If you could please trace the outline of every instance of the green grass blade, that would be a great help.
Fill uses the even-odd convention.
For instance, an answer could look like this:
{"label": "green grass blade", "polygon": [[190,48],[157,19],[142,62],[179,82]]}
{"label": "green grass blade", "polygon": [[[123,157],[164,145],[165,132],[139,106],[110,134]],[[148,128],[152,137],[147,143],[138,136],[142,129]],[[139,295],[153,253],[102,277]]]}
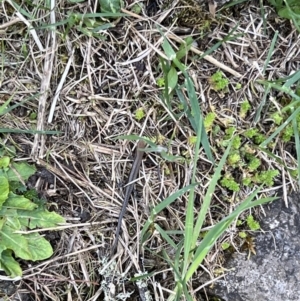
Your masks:
{"label": "green grass blade", "polygon": [[167,233],[167,232],[162,229],[158,224],[155,224],[155,227],[156,229],[167,243],[175,249],[177,249],[177,245],[175,243],[170,237]]}
{"label": "green grass blade", "polygon": [[[297,161],[300,162],[300,147],[299,132],[296,118],[294,118],[292,122],[294,133],[296,149],[297,157]],[[298,185],[300,185],[300,164],[297,164],[298,172]]]}
{"label": "green grass blade", "polygon": [[33,16],[23,9],[22,7],[12,0],[10,0],[11,5],[15,8],[15,10],[19,12],[23,15],[27,17],[29,20],[33,20],[35,19],[34,16]]}
{"label": "green grass blade", "polygon": [[267,97],[269,93],[271,88],[270,85],[267,85],[266,89],[263,96],[262,100],[259,106],[255,115],[254,122],[254,124],[258,123],[260,121],[261,115],[262,110],[265,105]]}
{"label": "green grass blade", "polygon": [[294,92],[291,88],[286,85],[279,85],[275,82],[262,81],[258,81],[256,82],[261,83],[266,86],[270,88],[273,88],[281,92],[288,94],[293,98],[295,98],[295,100],[300,100],[300,96],[295,93]]}
{"label": "green grass blade", "polygon": [[34,99],[40,95],[41,94],[37,93],[27,98],[22,101],[15,104],[9,107],[8,106],[11,101],[13,98],[15,94],[12,95],[5,103],[0,106],[0,116],[5,114],[20,106],[29,101],[33,99]]}
{"label": "green grass blade", "polygon": [[198,268],[207,254],[215,243],[218,238],[224,233],[229,226],[243,211],[251,208],[277,199],[276,197],[266,198],[260,199],[256,201],[252,201],[254,197],[258,194],[260,188],[258,188],[241,204],[239,206],[236,210],[226,217],[209,231],[205,236],[198,248],[193,259],[193,261],[189,269],[186,274],[185,281],[189,281],[192,276]]}
{"label": "green grass blade", "polygon": [[197,133],[200,122],[202,124],[201,141],[201,143],[203,147],[207,157],[212,163],[214,163],[214,159],[211,151],[209,142],[207,134],[203,125],[205,123],[204,122],[199,104],[199,101],[196,94],[194,86],[190,78],[186,72],[184,72],[184,73],[186,77],[185,85],[187,90],[189,99],[191,104],[191,113],[193,117],[193,122],[192,126],[193,126],[196,133]]}
{"label": "green grass blade", "polygon": [[184,246],[184,263],[182,273],[184,276],[185,274],[189,264],[192,253],[191,255],[190,250],[191,252],[192,237],[194,225],[194,189],[191,189],[190,194],[189,192],[188,204],[186,214],[185,225]]}
{"label": "green grass blade", "polygon": [[298,107],[289,117],[286,121],[277,128],[264,142],[259,145],[263,148],[266,147],[268,143],[270,143],[273,139],[275,137],[290,123],[294,118],[295,120],[300,111],[300,107]]}
{"label": "green grass blade", "polygon": [[166,208],[171,204],[178,198],[191,189],[200,183],[194,183],[183,188],[178,191],[177,191],[165,199],[151,210],[150,216],[144,226],[141,233],[142,241],[143,243],[146,239],[147,233],[147,231],[151,225],[152,225],[157,214],[159,213]]}
{"label": "green grass blade", "polygon": [[7,107],[11,101],[13,97],[12,95],[10,98],[3,103],[0,107],[0,116],[4,115],[5,113],[9,112],[9,108],[7,108]]}
{"label": "green grass blade", "polygon": [[193,183],[177,191],[165,199],[163,201],[153,208],[153,214],[156,215],[166,208],[171,204],[178,198],[184,194],[186,192],[192,189],[196,186],[200,184],[201,183]]}
{"label": "green grass blade", "polygon": [[239,26],[239,24],[236,24],[232,30],[224,37],[225,38],[219,41],[210,48],[203,53],[199,58],[199,60],[205,57],[205,56],[210,54],[219,48],[223,43],[228,41],[235,40],[239,37],[243,36],[243,34],[241,34],[233,35],[233,34]]}
{"label": "green grass blade", "polygon": [[205,218],[206,215],[210,205],[212,196],[219,179],[221,175],[221,172],[226,162],[228,155],[231,149],[232,141],[233,140],[231,140],[228,146],[217,167],[211,180],[206,193],[204,199],[195,227],[192,240],[192,248],[194,248],[199,237],[201,229],[203,225]]}
{"label": "green grass blade", "polygon": [[270,48],[268,52],[268,53],[264,66],[262,73],[264,76],[265,74],[265,72],[269,64],[271,57],[272,56],[276,41],[277,41],[278,33],[278,31],[275,31],[275,33],[271,43]]}
{"label": "green grass blade", "polygon": [[[184,263],[183,267],[182,274],[185,275],[187,269],[190,261],[191,254],[190,252],[193,246],[192,245],[192,240],[194,228],[194,205],[195,191],[195,187],[191,189],[189,194],[187,210],[185,224],[184,247]],[[195,178],[199,153],[200,145],[201,141],[202,123],[198,123],[197,137],[194,157],[193,160],[193,171],[191,180],[191,184],[195,184]]]}
{"label": "green grass blade", "polygon": [[[174,266],[176,270],[177,271],[181,271],[183,270],[182,265],[182,259],[181,261],[182,255],[182,249],[184,245],[184,239],[182,239],[179,243],[176,250],[174,262]],[[177,274],[175,274],[175,282],[177,282],[181,281],[181,275]]]}
{"label": "green grass blade", "polygon": [[289,87],[290,87],[294,84],[300,80],[300,70],[297,71],[288,78],[284,85],[284,86]]}

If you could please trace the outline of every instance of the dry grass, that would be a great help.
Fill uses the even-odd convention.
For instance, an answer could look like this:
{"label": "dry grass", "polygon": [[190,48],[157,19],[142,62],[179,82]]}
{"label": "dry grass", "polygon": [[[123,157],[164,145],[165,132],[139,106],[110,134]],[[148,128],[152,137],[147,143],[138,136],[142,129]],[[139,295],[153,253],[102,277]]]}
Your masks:
{"label": "dry grass", "polygon": [[[114,296],[121,292],[133,294],[126,300],[137,300],[150,291],[154,300],[166,300],[174,287],[174,279],[170,267],[160,256],[162,250],[168,247],[156,230],[141,249],[138,243],[141,231],[150,209],[172,193],[189,184],[191,163],[167,163],[155,154],[147,154],[141,168],[133,197],[124,220],[117,254],[112,258],[108,257],[123,196],[121,188],[128,175],[134,152],[134,143],[114,139],[119,136],[132,134],[156,137],[174,154],[183,154],[188,158],[193,156],[193,150],[188,141],[193,132],[186,118],[172,121],[155,81],[163,76],[159,64],[159,55],[164,56],[161,46],[163,39],[156,27],[161,23],[171,44],[177,48],[184,37],[192,35],[198,41],[186,62],[195,85],[204,116],[211,111],[218,111],[218,123],[222,130],[230,123],[240,129],[246,129],[253,125],[255,109],[245,119],[239,118],[239,105],[247,98],[254,109],[259,107],[264,91],[255,81],[263,77],[262,72],[275,30],[279,30],[279,37],[267,70],[267,79],[272,80],[284,77],[300,67],[299,36],[287,21],[278,20],[270,7],[264,6],[267,22],[264,28],[258,1],[253,0],[222,11],[208,34],[200,39],[196,30],[190,28],[186,34],[176,34],[178,29],[164,22],[168,14],[157,11],[149,18],[146,7],[140,16],[132,13],[107,31],[101,32],[106,39],[88,37],[73,26],[64,38],[65,26],[60,26],[55,30],[37,29],[42,23],[48,24],[66,20],[68,12],[88,13],[97,11],[98,3],[86,2],[75,4],[64,1],[56,3],[54,11],[43,10],[43,3],[38,2],[33,6],[26,2],[21,3],[23,8],[34,15],[34,20],[24,17],[7,0],[0,3],[0,29],[3,66],[0,73],[0,105],[12,94],[15,103],[35,94],[34,98],[0,119],[1,127],[25,129],[59,130],[62,134],[50,136],[17,134],[5,135],[2,142],[17,146],[19,159],[32,161],[40,167],[40,176],[34,184],[47,198],[50,207],[66,216],[69,226],[56,232],[46,232],[55,250],[53,257],[47,261],[39,263],[23,263],[24,275],[17,294],[10,298],[17,300],[104,300],[104,295],[110,295],[111,300],[121,300]],[[208,227],[230,213],[238,200],[242,199],[250,191],[244,190],[237,194],[231,194],[219,186],[207,220]],[[183,197],[156,219],[161,228],[183,230],[187,199]],[[196,191],[195,212],[201,205],[201,199],[210,180],[213,169],[202,152],[196,181],[203,183]],[[208,78],[221,68],[230,81],[229,92],[222,96],[211,89]],[[203,268],[214,278],[213,271],[222,266],[221,245],[216,245],[206,259]],[[208,58],[200,60],[196,57],[224,38],[237,24],[236,39],[224,43]],[[286,173],[282,173],[275,186],[265,192],[272,193],[282,188],[287,191],[297,184]],[[128,280],[134,275],[145,271],[154,273],[148,278],[146,290],[138,287]],[[277,140],[276,151],[284,160],[293,161],[293,156]],[[202,282],[194,281],[190,289],[199,301]],[[236,245],[235,231],[232,227],[222,239]],[[267,168],[283,169],[274,161],[261,157]],[[217,163],[221,155],[210,132],[211,144]],[[147,114],[141,121],[136,120],[135,111],[141,107]],[[267,134],[269,127],[263,117],[257,126]],[[55,175],[53,183],[44,174],[46,169]],[[37,112],[37,119],[30,119],[29,114]],[[27,31],[30,24],[37,27],[35,31]],[[125,10],[130,11],[131,4],[125,4]],[[235,89],[237,83],[241,83],[242,89]],[[175,251],[166,249],[170,256]],[[174,98],[174,108],[179,105]]]}

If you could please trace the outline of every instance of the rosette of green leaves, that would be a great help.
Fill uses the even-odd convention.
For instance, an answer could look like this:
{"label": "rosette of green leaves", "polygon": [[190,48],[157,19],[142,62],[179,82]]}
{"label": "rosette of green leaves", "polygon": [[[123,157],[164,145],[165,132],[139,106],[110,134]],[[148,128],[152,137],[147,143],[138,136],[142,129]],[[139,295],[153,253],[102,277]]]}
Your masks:
{"label": "rosette of green leaves", "polygon": [[0,269],[4,270],[6,274],[12,277],[22,276],[22,270],[16,258],[34,261],[47,259],[53,254],[53,250],[49,242],[37,232],[24,234],[29,229],[54,227],[59,223],[63,223],[66,221],[59,214],[46,210],[42,204],[36,197],[34,200],[24,196],[27,188],[19,182],[21,178],[24,182],[37,171],[35,167],[24,162],[12,162],[9,156],[2,156],[0,159]]}

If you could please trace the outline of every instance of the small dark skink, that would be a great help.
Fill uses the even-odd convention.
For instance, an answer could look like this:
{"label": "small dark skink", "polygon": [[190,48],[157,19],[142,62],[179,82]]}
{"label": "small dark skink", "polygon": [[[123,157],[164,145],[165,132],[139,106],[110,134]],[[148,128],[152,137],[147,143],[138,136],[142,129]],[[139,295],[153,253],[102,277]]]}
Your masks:
{"label": "small dark skink", "polygon": [[128,185],[127,185],[125,190],[124,199],[120,213],[118,220],[118,223],[116,231],[115,238],[111,252],[112,256],[114,254],[117,247],[118,242],[121,229],[122,221],[127,208],[128,203],[132,192],[134,183],[132,183],[137,177],[142,160],[144,152],[142,149],[146,147],[144,146],[146,145],[144,141],[139,141],[137,147],[136,156],[134,160],[128,180]]}

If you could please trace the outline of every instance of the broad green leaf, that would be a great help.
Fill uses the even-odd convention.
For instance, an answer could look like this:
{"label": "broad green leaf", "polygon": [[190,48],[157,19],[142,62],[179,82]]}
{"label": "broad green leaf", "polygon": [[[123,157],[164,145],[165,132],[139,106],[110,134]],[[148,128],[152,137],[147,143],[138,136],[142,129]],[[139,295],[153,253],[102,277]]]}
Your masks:
{"label": "broad green leaf", "polygon": [[2,207],[0,210],[0,217],[6,217],[4,218],[11,217],[16,217],[18,216],[17,211],[18,210],[8,208],[6,207]]}
{"label": "broad green leaf", "polygon": [[7,156],[2,156],[4,157],[0,158],[0,168],[6,168],[8,167],[10,162],[10,158]]}
{"label": "broad green leaf", "polygon": [[33,229],[37,227],[43,228],[54,227],[59,223],[65,223],[65,219],[56,213],[38,209],[39,210],[30,211],[18,210],[18,213],[19,219],[22,225],[29,227],[31,229]]}
{"label": "broad green leaf", "polygon": [[25,239],[23,235],[14,233],[14,230],[9,227],[6,225],[4,225],[0,232],[0,240],[1,244],[5,246],[7,249],[11,249],[15,254],[18,257],[27,260],[32,260],[31,255],[29,251],[27,240]]}
{"label": "broad green leaf", "polygon": [[21,225],[19,220],[18,217],[6,217],[5,225],[12,229],[14,231],[22,230],[21,229]]}
{"label": "broad green leaf", "polygon": [[6,177],[2,175],[0,175],[0,207],[1,207],[3,203],[4,203],[8,196],[9,192],[9,183]]}
{"label": "broad green leaf", "polygon": [[292,14],[293,12],[300,21],[300,4],[299,2],[299,6],[295,6],[290,8],[290,9],[286,7],[279,10],[278,13],[279,16],[287,19],[292,19],[291,13]]}
{"label": "broad green leaf", "polygon": [[1,253],[0,257],[0,261],[1,267],[5,272],[8,275],[13,278],[22,275],[22,270],[18,262],[13,258],[11,250],[5,250]]}
{"label": "broad green leaf", "polygon": [[8,207],[14,209],[33,210],[38,207],[37,204],[34,203],[28,199],[23,196],[20,196],[10,192],[8,197],[3,206]]}
{"label": "broad green leaf", "polygon": [[176,58],[176,54],[171,45],[166,38],[165,38],[162,44],[163,49],[165,53],[168,58],[168,59],[172,61],[173,60]]}
{"label": "broad green leaf", "polygon": [[[36,172],[36,168],[32,165],[27,164],[29,163],[23,162],[17,162],[19,163],[14,162],[13,164],[12,162],[12,167],[16,170],[23,180],[25,181]],[[13,169],[9,169],[8,173],[7,171],[7,176],[9,181],[19,181],[19,177]]]}
{"label": "broad green leaf", "polygon": [[53,250],[51,244],[43,237],[40,234],[36,233],[32,233],[25,235],[25,237],[28,241],[28,247],[30,252],[32,256],[32,260],[34,261],[39,260],[43,260],[48,258],[53,255]]}
{"label": "broad green leaf", "polygon": [[169,71],[167,76],[168,88],[168,93],[170,94],[175,88],[177,84],[178,80],[178,75],[176,69],[172,66]]}

